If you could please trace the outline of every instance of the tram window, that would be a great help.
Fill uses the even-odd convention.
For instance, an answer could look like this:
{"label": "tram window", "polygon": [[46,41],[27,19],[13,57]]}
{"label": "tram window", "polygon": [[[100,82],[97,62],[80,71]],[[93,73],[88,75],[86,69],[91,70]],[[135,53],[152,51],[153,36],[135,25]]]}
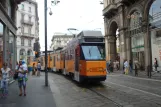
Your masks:
{"label": "tram window", "polygon": [[60,55],[57,55],[57,61],[60,61]]}
{"label": "tram window", "polygon": [[53,66],[55,66],[55,55],[53,58]]}
{"label": "tram window", "polygon": [[41,65],[43,65],[43,58],[41,58]]}
{"label": "tram window", "polygon": [[57,62],[58,60],[58,54],[57,56]]}
{"label": "tram window", "polygon": [[63,54],[61,54],[60,60],[62,61],[64,57],[63,58]]}
{"label": "tram window", "polygon": [[84,58],[87,60],[104,60],[105,58],[105,51],[104,46],[82,46],[82,50],[84,55]]}
{"label": "tram window", "polygon": [[50,56],[50,61],[52,61],[52,56]]}

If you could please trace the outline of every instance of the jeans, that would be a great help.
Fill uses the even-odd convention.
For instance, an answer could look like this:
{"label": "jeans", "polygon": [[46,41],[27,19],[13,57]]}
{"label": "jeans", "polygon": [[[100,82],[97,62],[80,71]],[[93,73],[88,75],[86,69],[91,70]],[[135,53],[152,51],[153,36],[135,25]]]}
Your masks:
{"label": "jeans", "polygon": [[131,65],[129,68],[131,73],[132,73],[133,68],[132,67]]}
{"label": "jeans", "polygon": [[1,83],[1,89],[3,96],[8,94],[8,81],[6,81],[2,80]]}

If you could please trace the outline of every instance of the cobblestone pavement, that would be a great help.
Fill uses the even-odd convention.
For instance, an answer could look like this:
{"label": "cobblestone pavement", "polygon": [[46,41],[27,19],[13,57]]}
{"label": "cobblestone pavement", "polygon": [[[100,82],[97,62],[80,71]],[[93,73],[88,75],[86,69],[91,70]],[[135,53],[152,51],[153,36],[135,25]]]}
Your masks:
{"label": "cobblestone pavement", "polygon": [[49,77],[49,81],[51,89],[54,95],[52,96],[54,96],[57,107],[118,107],[118,105],[114,102],[107,98],[103,97],[97,93],[76,83],[68,78],[65,77],[61,75],[51,73]]}
{"label": "cobblestone pavement", "polygon": [[104,85],[108,87],[107,91],[101,91],[101,93],[105,95],[109,98],[114,100],[121,105],[125,106],[140,107],[161,107],[161,81],[159,80],[150,79],[144,78],[140,78],[123,75],[119,75],[120,74],[116,75],[109,75],[108,74],[107,79],[104,84]]}
{"label": "cobblestone pavement", "polygon": [[[140,78],[122,75],[118,74],[114,75],[108,75],[106,81],[99,84],[90,84],[87,86],[82,86],[61,75],[55,74],[50,74],[49,78],[52,79],[53,83],[58,89],[61,96],[61,101],[63,101],[66,105],[63,107],[113,107],[117,106],[128,107],[161,107],[161,81],[159,80],[148,79],[144,78]],[[59,98],[55,101],[58,102]],[[64,106],[60,106],[58,107],[62,107]]]}

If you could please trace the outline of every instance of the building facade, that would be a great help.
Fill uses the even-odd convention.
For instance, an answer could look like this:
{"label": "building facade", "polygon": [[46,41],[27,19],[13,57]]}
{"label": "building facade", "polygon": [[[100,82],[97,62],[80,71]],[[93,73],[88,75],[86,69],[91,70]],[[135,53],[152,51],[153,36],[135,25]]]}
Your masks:
{"label": "building facade", "polygon": [[121,68],[123,65],[123,63],[125,59],[130,60],[134,63],[135,60],[139,61],[141,66],[140,66],[143,70],[147,70],[148,67],[152,67],[154,63],[154,58],[158,58],[157,59],[159,63],[159,66],[161,66],[161,40],[160,36],[161,36],[160,30],[161,24],[160,25],[161,15],[161,4],[160,0],[104,0],[104,10],[103,8],[104,22],[105,30],[106,46],[107,60],[115,60],[118,54],[117,52],[116,43],[116,32],[118,29],[119,33],[119,52]]}
{"label": "building facade", "polygon": [[60,35],[54,34],[54,36],[53,36],[51,41],[52,41],[50,48],[50,49],[54,51],[59,48],[62,48],[67,45],[67,44],[71,39],[72,41],[73,35],[66,35],[68,34]]}
{"label": "building facade", "polygon": [[17,28],[18,26],[17,35],[17,61],[21,59],[28,61],[29,57],[34,55],[33,47],[35,42],[39,41],[39,25],[38,10],[38,6],[36,1],[34,0],[27,0],[18,5],[17,16]]}
{"label": "building facade", "polygon": [[[2,67],[4,62],[8,64],[8,68],[9,66],[13,72],[15,70],[17,55],[16,40],[16,36],[17,38],[16,33],[17,29],[16,24],[16,12],[18,4],[19,4],[24,1],[26,0],[0,0],[0,68]],[[11,76],[10,81],[12,81],[12,77]]]}

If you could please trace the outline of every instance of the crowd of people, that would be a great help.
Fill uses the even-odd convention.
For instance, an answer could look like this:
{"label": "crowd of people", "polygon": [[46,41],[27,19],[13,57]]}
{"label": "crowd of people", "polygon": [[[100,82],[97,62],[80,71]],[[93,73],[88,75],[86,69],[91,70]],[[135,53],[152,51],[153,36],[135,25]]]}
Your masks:
{"label": "crowd of people", "polygon": [[[136,58],[132,64],[132,61],[131,60],[127,61],[129,60],[124,60],[123,64],[123,68],[122,66],[123,70],[120,70],[124,72],[122,73],[128,75],[130,71],[130,73],[132,73],[134,69],[135,76],[138,76],[138,71],[141,67],[141,63],[139,62],[137,58]],[[112,60],[111,60],[106,63],[107,65],[106,64],[107,68],[107,72],[109,73],[114,71],[115,70],[119,71],[120,69],[120,64],[119,60],[116,60],[112,62]],[[154,65],[153,66],[155,69],[155,71],[160,72],[157,70],[158,66],[158,62],[156,57],[154,60]]]}
{"label": "crowd of people", "polygon": [[[14,75],[12,75],[15,80],[17,80],[19,89],[19,96],[23,96],[22,95],[26,96],[26,83],[28,79],[28,74],[29,76],[31,71],[28,70],[28,67],[24,60],[20,60],[18,64],[18,61],[15,69],[15,73],[13,73],[13,71],[9,68],[7,63],[4,63],[2,68],[0,70],[0,97],[1,97],[5,98],[8,94],[8,86],[11,73],[12,74]],[[35,64],[33,64],[32,75],[35,75],[40,76],[41,65],[39,61],[36,68]]]}

